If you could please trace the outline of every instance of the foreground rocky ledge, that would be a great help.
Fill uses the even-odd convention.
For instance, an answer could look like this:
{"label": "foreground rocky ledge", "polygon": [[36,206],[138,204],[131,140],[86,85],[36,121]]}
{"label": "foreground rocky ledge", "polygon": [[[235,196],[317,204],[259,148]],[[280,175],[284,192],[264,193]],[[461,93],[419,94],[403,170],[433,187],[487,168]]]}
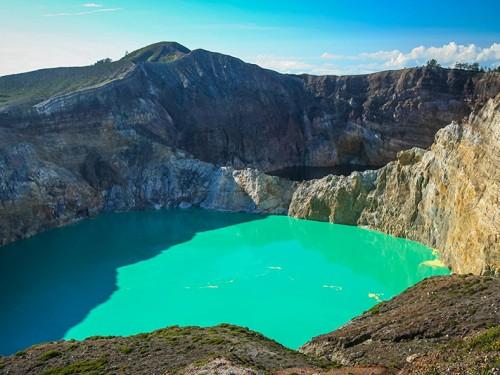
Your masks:
{"label": "foreground rocky ledge", "polygon": [[[483,330],[499,326],[500,320],[500,278],[455,275],[448,277],[435,277],[426,279],[390,300],[376,305],[369,311],[334,332],[315,338],[301,348],[301,352],[348,365],[384,364],[400,368],[437,349],[441,350],[452,343],[456,343],[458,348],[463,344],[462,340],[467,337],[472,337]],[[496,345],[500,345],[500,330],[496,329]],[[462,365],[458,362],[457,369]],[[498,357],[499,352],[493,353]]]}
{"label": "foreground rocky ledge", "polygon": [[500,366],[500,278],[456,275],[426,279],[390,301],[381,303],[336,331],[316,338],[302,347],[300,352],[289,350],[257,333],[237,326],[224,325],[208,328],[189,327],[183,328],[173,327],[130,337],[96,337],[81,341],[62,341],[38,345],[9,357],[0,357],[0,373],[9,374],[240,374],[248,375],[265,374],[418,374],[497,374]]}

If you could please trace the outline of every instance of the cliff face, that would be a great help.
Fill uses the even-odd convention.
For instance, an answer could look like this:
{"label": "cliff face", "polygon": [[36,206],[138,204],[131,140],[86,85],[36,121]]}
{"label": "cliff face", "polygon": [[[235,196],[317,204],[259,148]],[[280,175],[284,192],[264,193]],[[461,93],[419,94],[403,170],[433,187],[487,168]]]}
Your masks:
{"label": "cliff face", "polygon": [[443,69],[416,68],[356,76],[301,76],[280,74],[231,57],[202,50],[191,51],[175,43],[159,43],[134,52],[117,62],[90,67],[53,69],[12,76],[0,77],[0,126],[14,132],[20,132],[25,136],[33,132],[50,136],[55,132],[72,132],[76,128],[97,130],[110,127],[122,132],[135,131],[148,139],[176,149],[182,149],[202,161],[239,168],[253,167],[263,170],[272,170],[291,165],[329,166],[346,163],[380,166],[393,159],[398,151],[414,147],[429,147],[438,129],[454,120],[460,120],[476,106],[500,91],[500,74]]}
{"label": "cliff face", "polygon": [[256,170],[235,170],[229,167],[219,167],[197,160],[182,152],[174,152],[168,147],[155,143],[143,142],[141,138],[134,135],[132,139],[118,141],[108,137],[101,147],[88,150],[80,144],[58,144],[63,149],[72,148],[74,153],[60,157],[75,165],[73,170],[61,167],[52,157],[45,159],[45,150],[28,143],[17,143],[0,151],[0,245],[32,235],[49,228],[66,224],[105,211],[199,206],[210,209],[268,213],[286,214],[293,193],[292,182],[263,174]]}
{"label": "cliff face", "polygon": [[498,273],[500,268],[500,161],[500,95],[486,104],[484,108],[463,124],[454,123],[440,130],[430,150],[413,149],[399,153],[397,160],[376,171],[355,173],[348,177],[332,176],[300,184],[294,194],[289,210],[291,216],[354,225],[368,226],[391,234],[416,240],[441,250],[444,260],[457,273]]}
{"label": "cliff face", "polygon": [[416,148],[399,154],[398,159],[379,170],[298,183],[266,175],[254,169],[236,169],[251,166],[266,170],[292,165],[331,165],[353,163],[377,166],[394,158],[397,152],[416,146],[428,147],[438,129],[454,120],[459,120],[500,91],[500,74],[441,69],[418,68],[348,77],[323,77],[284,75],[223,55],[200,50],[191,51],[175,43],[161,43],[136,51],[119,62],[88,67],[51,69],[0,78],[0,245],[103,211],[198,206],[206,208],[284,214],[345,224],[369,226],[391,234],[414,239],[444,251],[444,259],[457,272],[495,272],[499,263],[499,121],[498,96],[465,125],[451,125],[440,132],[429,153]]}

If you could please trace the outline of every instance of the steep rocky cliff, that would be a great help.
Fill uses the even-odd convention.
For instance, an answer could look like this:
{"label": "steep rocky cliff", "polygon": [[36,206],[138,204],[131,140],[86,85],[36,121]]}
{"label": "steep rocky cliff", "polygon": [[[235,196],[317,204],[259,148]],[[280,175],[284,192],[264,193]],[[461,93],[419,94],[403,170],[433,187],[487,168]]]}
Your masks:
{"label": "steep rocky cliff", "polygon": [[50,69],[0,78],[0,125],[24,139],[32,132],[50,137],[54,133],[72,132],[76,129],[98,131],[106,127],[118,132],[135,132],[150,140],[184,151],[203,161],[238,168],[253,167],[267,171],[290,165],[307,165],[326,166],[348,163],[380,166],[393,159],[398,151],[414,147],[429,147],[438,129],[469,114],[472,109],[500,91],[500,74],[436,68],[415,68],[356,76],[302,76],[280,74],[226,55],[200,50],[191,51],[176,43],[158,43],[134,52],[117,62],[98,64],[90,67]]}
{"label": "steep rocky cliff", "polygon": [[293,216],[353,225],[368,226],[394,235],[417,240],[442,251],[443,259],[457,273],[499,273],[500,266],[500,95],[486,103],[483,109],[462,124],[453,123],[438,132],[434,143],[429,151],[414,148],[398,154],[397,160],[376,171],[355,173],[348,177],[330,176],[300,184],[294,194],[288,213]]}
{"label": "steep rocky cliff", "polygon": [[[500,74],[436,68],[415,68],[357,76],[326,77],[283,75],[231,57],[202,50],[191,51],[175,43],[159,43],[134,52],[117,62],[97,64],[91,67],[50,69],[0,78],[0,245],[104,211],[197,206],[214,209],[284,214],[353,225],[363,225],[423,242],[443,251],[445,261],[457,272],[491,273],[498,269],[499,259],[499,99],[493,100],[465,125],[453,124],[440,131],[429,153],[413,147],[428,147],[438,129],[455,120],[460,120],[500,91]],[[346,177],[332,175],[320,180],[297,183],[264,174],[258,170],[237,168],[259,167],[261,171],[292,165],[321,166],[354,163],[377,166],[395,158],[399,151],[398,159],[377,171],[356,172]]]}
{"label": "steep rocky cliff", "polygon": [[[75,145],[69,140],[65,146],[74,150],[73,154],[60,156],[75,165],[73,169],[65,168],[57,164],[57,157],[45,159],[45,150],[28,143],[17,143],[4,148],[0,153],[0,245],[32,235],[49,228],[66,224],[79,219],[94,215],[102,211],[111,211],[199,206],[209,209],[286,214],[293,191],[293,182],[264,174],[256,170],[235,170],[230,167],[219,167],[194,159],[179,151],[174,153],[170,148],[157,143],[141,142],[141,138],[134,136],[133,141],[115,141],[106,136],[106,143],[97,148],[98,141],[90,152],[80,145]],[[52,155],[57,155],[54,149]]]}

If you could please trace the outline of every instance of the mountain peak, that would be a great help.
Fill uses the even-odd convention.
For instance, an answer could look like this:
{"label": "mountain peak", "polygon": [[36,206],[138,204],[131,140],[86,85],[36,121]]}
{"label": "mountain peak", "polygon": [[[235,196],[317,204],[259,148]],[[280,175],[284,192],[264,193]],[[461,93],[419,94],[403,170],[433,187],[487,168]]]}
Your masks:
{"label": "mountain peak", "polygon": [[179,58],[190,52],[189,49],[176,42],[157,42],[159,43],[152,44],[132,52],[122,59],[131,61],[135,63],[146,62],[170,62]]}

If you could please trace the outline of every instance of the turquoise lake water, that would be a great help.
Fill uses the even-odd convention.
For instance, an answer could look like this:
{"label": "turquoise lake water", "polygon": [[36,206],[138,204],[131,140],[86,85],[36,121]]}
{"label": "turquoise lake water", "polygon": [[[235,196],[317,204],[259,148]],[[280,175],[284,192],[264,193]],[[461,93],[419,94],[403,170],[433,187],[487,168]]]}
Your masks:
{"label": "turquoise lake water", "polygon": [[63,228],[52,230],[0,249],[0,354],[9,354],[39,342],[60,339],[78,339],[98,335],[129,335],[174,325],[192,325],[209,326],[224,322],[249,327],[291,348],[297,348],[316,335],[331,331],[371,307],[379,301],[389,299],[427,276],[449,274],[448,269],[434,266],[436,255],[428,248],[417,243],[354,227],[294,219],[283,216],[265,216],[197,210],[172,210],[106,214]]}

